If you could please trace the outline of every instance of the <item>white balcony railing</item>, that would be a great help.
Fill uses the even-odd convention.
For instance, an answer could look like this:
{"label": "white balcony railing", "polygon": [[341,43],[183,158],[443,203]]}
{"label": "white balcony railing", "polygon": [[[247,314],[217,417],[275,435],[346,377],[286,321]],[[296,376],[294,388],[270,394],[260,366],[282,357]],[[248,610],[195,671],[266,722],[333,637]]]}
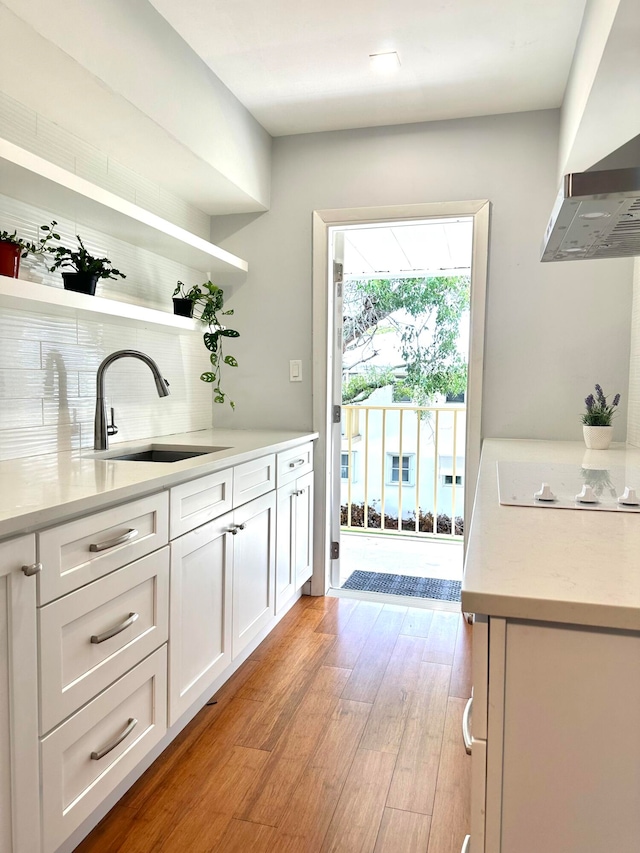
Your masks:
{"label": "white balcony railing", "polygon": [[437,536],[460,539],[464,529],[464,462],[466,407],[451,405],[428,407],[416,407],[399,404],[392,406],[343,405],[341,460],[341,526],[346,529],[394,532],[398,534]]}

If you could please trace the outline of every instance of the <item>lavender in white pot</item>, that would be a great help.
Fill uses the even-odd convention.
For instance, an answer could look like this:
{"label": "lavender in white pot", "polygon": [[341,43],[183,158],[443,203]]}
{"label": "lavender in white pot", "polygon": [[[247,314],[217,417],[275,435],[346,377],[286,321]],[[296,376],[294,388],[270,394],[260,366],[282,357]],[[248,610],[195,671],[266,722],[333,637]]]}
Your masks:
{"label": "lavender in white pot", "polygon": [[613,427],[611,423],[614,412],[620,401],[620,394],[616,394],[610,405],[600,385],[595,384],[595,396],[592,392],[585,399],[586,413],[582,415],[583,433],[586,447],[590,449],[603,450],[608,448],[612,439]]}

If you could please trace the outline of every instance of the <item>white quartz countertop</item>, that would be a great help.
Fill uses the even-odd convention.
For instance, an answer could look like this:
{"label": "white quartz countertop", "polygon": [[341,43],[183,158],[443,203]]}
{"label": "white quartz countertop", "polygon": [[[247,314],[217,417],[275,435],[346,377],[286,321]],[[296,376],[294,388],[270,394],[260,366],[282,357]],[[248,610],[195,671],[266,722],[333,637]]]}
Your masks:
{"label": "white quartz countertop", "polygon": [[317,433],[276,430],[225,430],[212,429],[121,443],[112,443],[109,452],[123,453],[136,451],[152,444],[179,449],[216,446],[229,448],[217,452],[172,463],[113,461],[90,450],[71,451],[0,462],[0,538],[32,531],[109,505],[164,489],[191,479],[317,438]]}
{"label": "white quartz countertop", "polygon": [[587,451],[581,442],[505,440],[488,439],[484,441],[479,479],[469,537],[462,591],[462,604],[465,611],[498,616],[635,630],[640,630],[640,514],[629,512],[602,512],[577,509],[501,505],[499,501],[497,462],[519,462],[574,466],[591,469],[626,468],[632,478],[640,467],[640,449],[614,444],[608,451]]}

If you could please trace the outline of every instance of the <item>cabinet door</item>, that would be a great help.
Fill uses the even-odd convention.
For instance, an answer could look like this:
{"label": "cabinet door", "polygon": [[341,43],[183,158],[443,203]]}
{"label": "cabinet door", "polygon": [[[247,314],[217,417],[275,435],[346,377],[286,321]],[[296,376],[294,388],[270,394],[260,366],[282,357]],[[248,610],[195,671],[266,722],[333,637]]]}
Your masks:
{"label": "cabinet door", "polygon": [[296,488],[295,482],[277,490],[276,570],[275,593],[275,609],[277,614],[295,592],[295,547],[294,536],[295,526]]}
{"label": "cabinet door", "polygon": [[313,471],[296,480],[295,513],[294,550],[295,560],[295,590],[299,589],[311,577],[313,570],[313,475]]}
{"label": "cabinet door", "polygon": [[233,612],[233,636],[232,653],[234,658],[250,643],[269,622],[275,612],[274,600],[275,552],[275,521],[276,493],[273,491],[234,511],[234,525],[240,529],[234,537]]}
{"label": "cabinet door", "polygon": [[640,704],[640,633],[526,622],[507,621],[502,782],[501,851],[505,853],[638,853],[640,838],[640,729],[638,725]]}
{"label": "cabinet door", "polygon": [[235,539],[230,533],[233,517],[231,512],[171,542],[169,692],[170,726],[178,719],[231,662],[231,576]]}
{"label": "cabinet door", "polygon": [[26,577],[21,566],[35,564],[35,537],[26,536],[0,545],[0,850],[7,853],[32,853],[40,851],[37,686],[36,577]]}

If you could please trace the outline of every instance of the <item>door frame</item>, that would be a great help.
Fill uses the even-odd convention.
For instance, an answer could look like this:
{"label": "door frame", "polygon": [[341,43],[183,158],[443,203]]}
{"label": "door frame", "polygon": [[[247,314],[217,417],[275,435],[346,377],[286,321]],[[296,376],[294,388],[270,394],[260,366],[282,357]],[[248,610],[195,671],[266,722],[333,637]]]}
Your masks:
{"label": "door frame", "polygon": [[[331,498],[331,383],[334,349],[330,344],[334,337],[333,286],[329,276],[330,258],[329,228],[342,225],[366,224],[460,217],[471,217],[473,221],[472,254],[470,298],[470,316],[465,469],[465,521],[470,520],[479,466],[482,436],[482,396],[489,237],[490,202],[486,199],[465,201],[357,208],[315,210],[312,215],[312,335],[313,367],[312,386],[313,408],[313,429],[319,434],[315,452],[314,573],[311,580],[311,594],[324,596],[330,587]],[[466,550],[468,526],[465,522],[464,545]]]}

